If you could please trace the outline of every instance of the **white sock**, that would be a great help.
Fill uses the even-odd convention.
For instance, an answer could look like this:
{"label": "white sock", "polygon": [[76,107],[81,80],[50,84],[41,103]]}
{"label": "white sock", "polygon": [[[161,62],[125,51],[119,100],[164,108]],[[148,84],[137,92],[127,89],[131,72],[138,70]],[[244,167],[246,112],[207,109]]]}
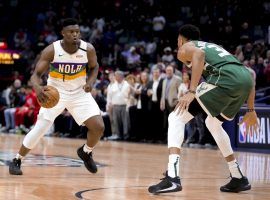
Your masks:
{"label": "white sock", "polygon": [[239,178],[239,179],[243,177],[241,176],[243,176],[239,166],[236,160],[235,158],[235,160],[228,162],[229,169],[232,177]]}
{"label": "white sock", "polygon": [[25,157],[23,156],[22,156],[18,153],[17,153],[15,158],[17,159],[21,159],[21,160]]}
{"label": "white sock", "polygon": [[169,176],[173,178],[177,176],[179,176],[179,162],[180,156],[177,154],[170,154],[169,156],[168,171],[168,176]]}
{"label": "white sock", "polygon": [[83,150],[84,152],[89,154],[91,152],[93,152],[91,151],[95,148],[94,147],[90,147],[86,145],[88,144],[84,144]]}

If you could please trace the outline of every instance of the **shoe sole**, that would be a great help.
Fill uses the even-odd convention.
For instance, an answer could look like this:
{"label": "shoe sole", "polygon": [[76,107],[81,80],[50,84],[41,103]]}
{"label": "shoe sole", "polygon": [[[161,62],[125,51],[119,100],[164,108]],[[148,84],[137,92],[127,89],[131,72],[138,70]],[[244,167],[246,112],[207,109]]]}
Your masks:
{"label": "shoe sole", "polygon": [[9,169],[9,174],[12,175],[23,175],[23,173],[22,172],[16,173],[15,173]]}
{"label": "shoe sole", "polygon": [[173,190],[166,191],[162,191],[158,192],[160,191],[152,192],[148,190],[150,194],[151,193],[155,195],[161,194],[164,193],[170,193],[182,191],[182,187],[178,187],[180,188],[177,188]]}
{"label": "shoe sole", "polygon": [[220,187],[220,191],[223,192],[228,192],[237,193],[242,191],[246,191],[251,189],[251,185],[250,184],[248,185],[243,188],[238,188],[233,190],[229,190],[221,189]]}
{"label": "shoe sole", "polygon": [[84,163],[86,163],[80,155],[79,150],[77,150],[77,154],[79,158],[83,161],[86,168],[86,169],[92,173],[97,173],[98,170],[93,171],[93,170],[88,168],[88,166]]}
{"label": "shoe sole", "polygon": [[18,173],[20,174],[15,173],[17,174],[9,172],[10,175],[16,175],[14,176],[18,175],[16,176],[20,175],[19,176],[24,174],[22,173]]}

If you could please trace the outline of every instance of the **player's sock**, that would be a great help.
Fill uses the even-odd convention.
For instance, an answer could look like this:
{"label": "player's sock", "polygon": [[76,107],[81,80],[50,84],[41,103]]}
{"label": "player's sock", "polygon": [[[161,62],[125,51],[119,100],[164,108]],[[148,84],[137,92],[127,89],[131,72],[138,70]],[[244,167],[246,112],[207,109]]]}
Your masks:
{"label": "player's sock", "polygon": [[231,174],[231,178],[229,182],[229,183],[220,187],[220,191],[225,192],[239,192],[249,190],[251,189],[251,186],[247,178],[248,177],[243,176],[243,175],[238,164],[236,160],[235,160],[228,162],[229,169]]}
{"label": "player's sock", "polygon": [[228,162],[229,169],[232,177],[239,178],[239,179],[243,177],[242,173],[238,164],[236,160],[235,158],[235,160]]}
{"label": "player's sock", "polygon": [[17,153],[15,158],[18,159],[22,160],[24,157],[25,156],[22,156],[18,153]]}
{"label": "player's sock", "polygon": [[169,156],[168,171],[168,176],[173,177],[171,178],[178,177],[179,177],[179,162],[180,156],[177,154],[170,154]]}
{"label": "player's sock", "polygon": [[161,179],[161,181],[157,184],[150,186],[148,189],[149,192],[154,194],[163,193],[167,193],[181,191],[182,189],[182,188],[179,176],[179,162],[180,156],[177,154],[170,154],[169,157],[168,170],[165,174],[164,173],[165,177]]}
{"label": "player's sock", "polygon": [[89,147],[87,144],[84,144],[83,151],[88,154],[91,153],[94,148],[93,147]]}

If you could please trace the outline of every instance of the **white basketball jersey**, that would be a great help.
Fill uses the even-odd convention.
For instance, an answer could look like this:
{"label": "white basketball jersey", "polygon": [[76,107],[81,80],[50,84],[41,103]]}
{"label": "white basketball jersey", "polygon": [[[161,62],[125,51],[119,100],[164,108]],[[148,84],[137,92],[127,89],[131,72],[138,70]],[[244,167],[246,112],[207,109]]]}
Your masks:
{"label": "white basketball jersey", "polygon": [[62,40],[59,40],[53,43],[54,49],[54,59],[50,64],[50,68],[49,77],[47,83],[49,85],[56,87],[60,92],[67,93],[75,92],[86,84],[86,68],[88,63],[87,52],[87,43],[81,40],[79,49],[75,53],[71,54],[67,53],[62,47],[61,44]]}

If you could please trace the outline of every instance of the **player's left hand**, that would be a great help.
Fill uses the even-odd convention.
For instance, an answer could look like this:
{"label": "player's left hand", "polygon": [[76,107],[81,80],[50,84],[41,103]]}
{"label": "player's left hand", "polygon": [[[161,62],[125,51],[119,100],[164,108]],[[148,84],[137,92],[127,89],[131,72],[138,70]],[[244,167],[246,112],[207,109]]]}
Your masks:
{"label": "player's left hand", "polygon": [[242,125],[244,122],[246,125],[246,132],[247,134],[251,134],[251,137],[254,133],[258,133],[260,128],[257,118],[257,115],[255,111],[251,111],[253,112],[247,112],[244,116],[242,120],[238,125]]}
{"label": "player's left hand", "polygon": [[[177,111],[177,115],[180,114],[181,114],[186,110],[188,110],[190,103],[194,100],[195,96],[196,95],[190,92],[189,92],[185,94],[181,97],[180,97],[179,101],[174,110],[175,111]],[[178,108],[178,112],[177,110]]]}
{"label": "player's left hand", "polygon": [[92,84],[87,83],[87,84],[84,85],[83,88],[85,92],[91,92],[92,90]]}

